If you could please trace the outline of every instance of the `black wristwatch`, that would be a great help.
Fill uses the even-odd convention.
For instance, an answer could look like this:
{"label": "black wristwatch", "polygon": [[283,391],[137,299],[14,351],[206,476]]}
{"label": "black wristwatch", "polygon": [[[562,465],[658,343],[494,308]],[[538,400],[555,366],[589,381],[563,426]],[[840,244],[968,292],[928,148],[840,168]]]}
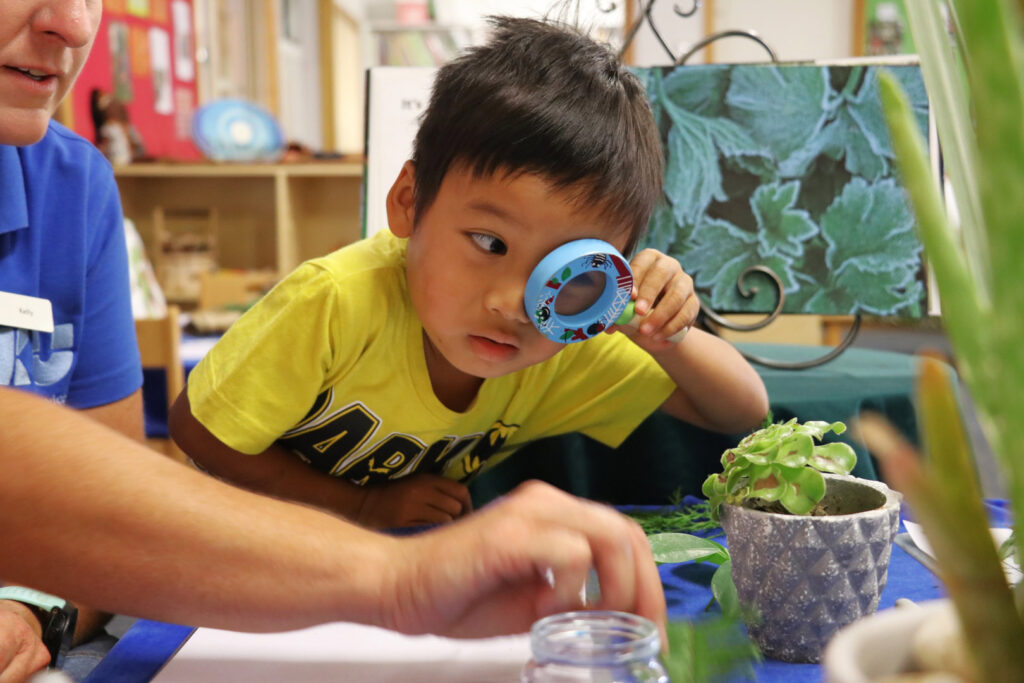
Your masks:
{"label": "black wristwatch", "polygon": [[57,668],[62,665],[64,656],[70,648],[77,620],[77,608],[68,601],[40,591],[20,586],[0,586],[0,600],[10,600],[22,603],[34,610],[42,627],[42,641],[51,654],[50,668]]}

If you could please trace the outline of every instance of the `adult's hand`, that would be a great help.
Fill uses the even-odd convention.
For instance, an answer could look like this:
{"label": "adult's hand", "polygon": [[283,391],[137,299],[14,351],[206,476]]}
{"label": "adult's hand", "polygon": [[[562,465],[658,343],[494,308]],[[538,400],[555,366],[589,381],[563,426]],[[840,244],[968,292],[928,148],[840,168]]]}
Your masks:
{"label": "adult's hand", "polygon": [[41,639],[41,625],[31,610],[22,603],[9,600],[0,600],[0,683],[13,683],[27,680],[30,675],[46,667],[50,660],[50,654]]}
{"label": "adult's hand", "polygon": [[588,607],[632,612],[653,620],[663,632],[666,610],[663,591],[646,536],[638,525],[608,506],[578,499],[548,485],[530,481],[475,514],[447,526],[404,540],[403,561],[394,568],[393,584],[383,598],[382,625],[406,633],[436,633],[458,637],[479,637],[527,631],[535,620],[552,613],[581,608],[580,591],[592,566],[597,570],[601,587],[600,603]]}

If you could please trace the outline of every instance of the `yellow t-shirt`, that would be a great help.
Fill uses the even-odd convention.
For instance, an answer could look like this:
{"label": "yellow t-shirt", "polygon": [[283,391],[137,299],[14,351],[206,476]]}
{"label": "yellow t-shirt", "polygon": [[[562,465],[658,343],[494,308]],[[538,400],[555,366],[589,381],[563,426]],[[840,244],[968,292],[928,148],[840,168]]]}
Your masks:
{"label": "yellow t-shirt", "polygon": [[422,329],[408,295],[404,266],[406,242],[387,231],[300,266],[236,322],[190,374],[187,391],[194,417],[226,445],[245,453],[259,453],[277,441],[317,469],[362,484],[428,471],[463,481],[497,463],[530,440],[579,431],[614,448],[676,388],[673,382],[649,355],[621,334],[601,335],[585,342],[568,345],[547,361],[512,374],[484,381],[473,404],[461,414],[445,407],[433,393],[424,356]]}

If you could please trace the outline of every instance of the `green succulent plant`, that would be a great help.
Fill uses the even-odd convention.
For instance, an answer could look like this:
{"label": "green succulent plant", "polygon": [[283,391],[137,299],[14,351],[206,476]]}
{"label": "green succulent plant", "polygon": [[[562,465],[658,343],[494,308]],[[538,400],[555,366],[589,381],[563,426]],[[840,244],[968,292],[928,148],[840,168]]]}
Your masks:
{"label": "green succulent plant", "polygon": [[710,502],[712,518],[718,520],[722,503],[740,504],[749,499],[759,499],[767,503],[777,503],[791,514],[804,515],[812,512],[824,496],[826,488],[825,480],[821,473],[848,474],[856,463],[856,454],[848,444],[837,442],[817,444],[828,433],[842,434],[847,428],[843,422],[809,421],[801,424],[794,418],[786,422],[770,424],[748,435],[736,447],[725,450],[721,459],[724,471],[708,476],[701,490]]}

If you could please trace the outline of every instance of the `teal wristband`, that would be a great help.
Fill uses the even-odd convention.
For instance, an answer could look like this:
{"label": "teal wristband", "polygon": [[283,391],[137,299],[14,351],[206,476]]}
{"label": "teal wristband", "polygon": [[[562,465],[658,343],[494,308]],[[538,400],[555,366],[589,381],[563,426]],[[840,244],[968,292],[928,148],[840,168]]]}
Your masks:
{"label": "teal wristband", "polygon": [[11,600],[37,608],[42,629],[42,641],[51,655],[50,668],[59,668],[62,664],[63,657],[70,648],[77,620],[77,608],[66,600],[44,592],[21,586],[2,586],[0,590],[0,600]]}

